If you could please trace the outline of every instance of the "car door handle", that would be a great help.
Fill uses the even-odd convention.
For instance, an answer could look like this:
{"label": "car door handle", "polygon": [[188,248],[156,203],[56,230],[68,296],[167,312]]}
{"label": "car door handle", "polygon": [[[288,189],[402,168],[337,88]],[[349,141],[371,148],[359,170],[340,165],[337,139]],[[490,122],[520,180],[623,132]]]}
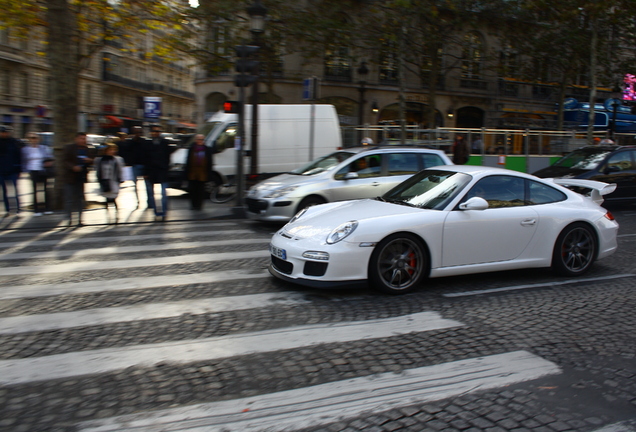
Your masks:
{"label": "car door handle", "polygon": [[375,182],[370,185],[374,186],[380,186],[381,183],[377,182]]}
{"label": "car door handle", "polygon": [[536,224],[536,219],[526,219],[528,220],[523,220],[521,223],[522,226],[531,226]]}

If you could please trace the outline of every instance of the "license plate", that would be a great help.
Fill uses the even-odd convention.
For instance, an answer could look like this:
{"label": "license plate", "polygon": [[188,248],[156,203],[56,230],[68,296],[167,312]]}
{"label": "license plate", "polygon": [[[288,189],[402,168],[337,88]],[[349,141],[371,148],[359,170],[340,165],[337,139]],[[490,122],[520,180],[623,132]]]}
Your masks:
{"label": "license plate", "polygon": [[283,260],[286,260],[286,250],[281,248],[279,248],[270,244],[270,253],[276,257],[277,257]]}

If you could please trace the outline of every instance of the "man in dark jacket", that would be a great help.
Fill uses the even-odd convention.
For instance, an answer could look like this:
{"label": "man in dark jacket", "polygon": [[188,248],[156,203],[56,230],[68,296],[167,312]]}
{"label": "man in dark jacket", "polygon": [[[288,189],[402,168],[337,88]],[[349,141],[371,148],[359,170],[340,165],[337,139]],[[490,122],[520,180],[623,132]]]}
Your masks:
{"label": "man in dark jacket", "polygon": [[74,143],[64,147],[63,152],[63,175],[65,198],[66,209],[68,216],[68,225],[72,226],[72,214],[74,210],[78,213],[77,226],[82,226],[82,214],[85,200],[84,195],[84,185],[87,180],[88,167],[92,165],[95,154],[94,149],[88,148],[86,133],[81,132],[76,135]]}
{"label": "man in dark jacket", "polygon": [[21,170],[21,147],[19,142],[11,136],[12,127],[4,125],[0,127],[0,183],[1,183],[6,214],[8,216],[10,212],[9,197],[7,191],[7,180],[12,183],[15,196],[16,206],[15,211],[18,216],[20,213],[20,209],[19,196],[17,187],[17,183]]}
{"label": "man in dark jacket", "polygon": [[[147,183],[149,207],[154,208],[156,218],[161,218],[162,222],[166,220],[168,207],[167,196],[168,175],[170,164],[170,155],[177,149],[176,145],[161,137],[161,128],[158,124],[151,127],[151,139],[147,141],[144,156],[144,177]],[[154,194],[154,185],[160,183],[162,196],[161,203],[161,210],[158,209]]]}
{"label": "man in dark jacket", "polygon": [[[141,126],[134,126],[132,129],[132,136],[122,142],[119,146],[119,154],[124,160],[126,166],[132,167],[133,173],[133,181],[135,189],[135,193],[137,198],[137,209],[140,205],[140,197],[137,183],[139,178],[144,176],[144,166],[146,146],[148,140],[142,136],[143,130]],[[152,209],[150,197],[151,193],[147,183],[145,181],[146,186],[147,200],[147,207]]]}

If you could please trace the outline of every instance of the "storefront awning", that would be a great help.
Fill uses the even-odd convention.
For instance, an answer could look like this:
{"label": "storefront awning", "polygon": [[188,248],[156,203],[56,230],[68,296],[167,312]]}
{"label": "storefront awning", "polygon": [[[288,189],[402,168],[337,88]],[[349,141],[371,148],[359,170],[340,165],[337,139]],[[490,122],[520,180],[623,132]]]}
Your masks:
{"label": "storefront awning", "polygon": [[110,115],[106,115],[105,118],[107,122],[108,123],[104,124],[104,127],[118,127],[122,125],[124,120],[119,117]]}

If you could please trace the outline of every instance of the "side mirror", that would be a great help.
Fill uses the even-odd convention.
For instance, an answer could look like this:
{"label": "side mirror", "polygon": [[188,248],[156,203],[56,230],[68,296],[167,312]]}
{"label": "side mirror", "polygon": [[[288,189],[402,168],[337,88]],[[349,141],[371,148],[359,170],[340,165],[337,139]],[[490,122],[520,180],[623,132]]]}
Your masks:
{"label": "side mirror", "polygon": [[350,172],[346,174],[344,178],[346,180],[355,179],[359,178],[359,176],[357,172]]}
{"label": "side mirror", "polygon": [[620,167],[615,165],[609,165],[604,169],[605,174],[608,174],[617,172],[621,171]]}
{"label": "side mirror", "polygon": [[459,205],[459,210],[484,210],[489,207],[488,202],[484,199],[480,197],[474,197],[460,204]]}

